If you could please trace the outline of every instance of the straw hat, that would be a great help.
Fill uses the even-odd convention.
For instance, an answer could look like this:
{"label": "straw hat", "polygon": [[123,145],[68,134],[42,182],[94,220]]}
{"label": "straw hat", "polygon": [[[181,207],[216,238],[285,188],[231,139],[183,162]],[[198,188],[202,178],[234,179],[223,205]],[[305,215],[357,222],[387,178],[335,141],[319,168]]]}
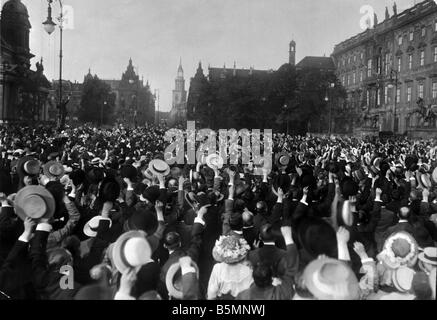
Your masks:
{"label": "straw hat", "polygon": [[[91,237],[91,238],[96,237],[99,224],[101,220],[109,220],[100,216],[95,216],[84,225],[83,231],[86,236]],[[110,219],[110,227],[112,226],[112,222]]]}
{"label": "straw hat", "polygon": [[143,231],[130,231],[123,234],[118,238],[113,247],[112,252],[112,256],[114,264],[118,271],[122,273],[127,269],[132,268],[136,268],[146,264],[150,262],[152,253],[151,247],[147,239],[146,240],[147,234]]}
{"label": "straw hat", "polygon": [[216,154],[211,154],[207,156],[205,161],[207,166],[212,169],[216,169],[215,168],[219,169],[223,168],[224,162],[223,158],[220,155]]}
{"label": "straw hat", "polygon": [[[170,297],[180,300],[183,299],[181,266],[178,261],[170,266],[166,274],[165,283]],[[194,261],[191,261],[191,265],[195,268],[196,272],[197,278],[199,278],[199,269],[197,265]]]}
{"label": "straw hat", "polygon": [[437,247],[427,247],[429,248],[425,248],[423,252],[419,253],[418,257],[422,262],[436,266],[437,266]]}
{"label": "straw hat", "polygon": [[360,296],[360,290],[358,280],[350,267],[342,261],[330,258],[320,258],[312,261],[305,269],[303,275],[304,284],[313,295],[315,297],[319,300],[358,300]]}
{"label": "straw hat", "polygon": [[59,178],[63,176],[64,174],[64,169],[63,165],[58,162],[54,161],[50,161],[43,166],[44,175],[51,179],[55,178]]}
{"label": "straw hat", "polygon": [[415,274],[414,270],[405,266],[402,266],[394,271],[392,275],[392,282],[395,288],[399,291],[403,293],[406,293],[411,289],[413,280]]}
{"label": "straw hat", "polygon": [[28,217],[33,219],[50,218],[52,217],[55,211],[55,201],[53,196],[48,190],[41,186],[28,186],[22,189],[15,195],[14,205],[16,213],[23,221]]}
{"label": "straw hat", "polygon": [[170,172],[170,168],[168,164],[164,161],[159,159],[153,159],[149,164],[149,170],[152,174],[157,175],[167,176]]}

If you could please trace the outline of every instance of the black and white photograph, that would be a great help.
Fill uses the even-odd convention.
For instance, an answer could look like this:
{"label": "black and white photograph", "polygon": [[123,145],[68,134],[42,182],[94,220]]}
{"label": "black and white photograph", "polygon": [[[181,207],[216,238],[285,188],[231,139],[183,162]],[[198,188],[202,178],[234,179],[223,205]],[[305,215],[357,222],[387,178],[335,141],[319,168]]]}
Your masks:
{"label": "black and white photograph", "polygon": [[[304,300],[436,300],[437,242],[437,0],[0,0],[0,306],[12,301],[106,300],[112,305],[133,300],[157,301],[162,319],[241,318],[273,318],[273,312],[288,312]],[[271,301],[290,301],[276,309]]]}

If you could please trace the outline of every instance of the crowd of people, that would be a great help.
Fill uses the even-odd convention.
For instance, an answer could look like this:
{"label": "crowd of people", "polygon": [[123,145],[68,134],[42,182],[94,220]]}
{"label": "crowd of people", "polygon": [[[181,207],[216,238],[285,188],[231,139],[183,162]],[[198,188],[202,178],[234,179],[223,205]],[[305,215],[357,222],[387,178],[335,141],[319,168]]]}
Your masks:
{"label": "crowd of people", "polygon": [[[437,237],[437,140],[377,139],[273,135],[274,145],[271,166],[268,161],[232,164],[215,153],[204,157],[194,165],[168,165],[164,158],[166,128],[151,125],[135,128],[116,127],[109,129],[96,128],[89,125],[66,129],[60,133],[47,126],[31,127],[8,125],[0,128],[0,299],[24,300],[344,300],[436,300]],[[263,175],[253,174],[256,167]]]}

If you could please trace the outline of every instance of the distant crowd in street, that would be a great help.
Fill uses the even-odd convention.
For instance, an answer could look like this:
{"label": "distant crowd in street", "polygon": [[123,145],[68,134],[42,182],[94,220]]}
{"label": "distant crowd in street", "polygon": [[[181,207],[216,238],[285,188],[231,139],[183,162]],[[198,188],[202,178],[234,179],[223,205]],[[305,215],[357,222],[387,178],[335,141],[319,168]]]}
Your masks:
{"label": "distant crowd in street", "polygon": [[[164,161],[166,127],[152,125],[130,128],[119,125],[107,130],[87,125],[66,128],[60,133],[53,127],[8,125],[0,127],[0,300],[368,300],[436,300],[437,242],[437,139],[395,139],[294,136],[274,132],[272,161],[230,164],[218,154],[205,155],[194,165],[170,165]],[[263,175],[253,174],[257,167]]]}

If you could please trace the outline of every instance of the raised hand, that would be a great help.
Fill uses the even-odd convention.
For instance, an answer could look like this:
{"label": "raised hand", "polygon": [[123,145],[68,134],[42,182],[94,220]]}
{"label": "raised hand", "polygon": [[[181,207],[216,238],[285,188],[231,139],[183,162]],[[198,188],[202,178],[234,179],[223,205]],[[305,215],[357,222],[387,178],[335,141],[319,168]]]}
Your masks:
{"label": "raised hand", "polygon": [[120,282],[120,286],[119,291],[126,295],[131,295],[131,291],[137,279],[136,270],[133,268],[129,269],[127,269],[122,275]]}
{"label": "raised hand", "polygon": [[343,227],[340,227],[336,233],[337,241],[342,243],[346,243],[348,242],[350,238],[350,234],[348,230]]}
{"label": "raised hand", "polygon": [[355,242],[353,248],[354,250],[361,259],[362,260],[367,259],[368,257],[368,256],[365,249],[363,244],[359,242]]}

